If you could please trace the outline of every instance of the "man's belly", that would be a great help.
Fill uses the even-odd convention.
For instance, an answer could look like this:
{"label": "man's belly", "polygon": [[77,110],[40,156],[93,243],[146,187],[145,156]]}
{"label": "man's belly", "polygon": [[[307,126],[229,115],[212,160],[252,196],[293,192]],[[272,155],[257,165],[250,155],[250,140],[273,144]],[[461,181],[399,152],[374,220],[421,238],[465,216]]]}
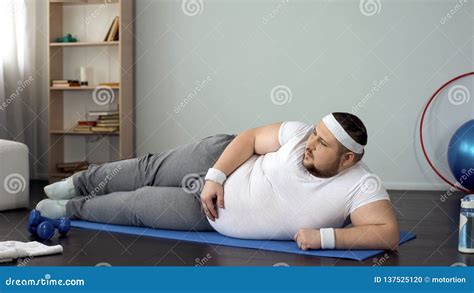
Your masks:
{"label": "man's belly", "polygon": [[254,169],[255,164],[259,165],[258,155],[254,155],[231,174],[224,184],[224,201],[225,209],[218,208],[218,217],[214,222],[208,219],[209,222],[214,229],[220,233],[227,236],[246,239],[268,239],[291,240],[297,229],[295,225],[288,221],[290,216],[288,212],[292,210],[285,207],[285,202],[274,194],[270,184],[261,172],[259,168]]}

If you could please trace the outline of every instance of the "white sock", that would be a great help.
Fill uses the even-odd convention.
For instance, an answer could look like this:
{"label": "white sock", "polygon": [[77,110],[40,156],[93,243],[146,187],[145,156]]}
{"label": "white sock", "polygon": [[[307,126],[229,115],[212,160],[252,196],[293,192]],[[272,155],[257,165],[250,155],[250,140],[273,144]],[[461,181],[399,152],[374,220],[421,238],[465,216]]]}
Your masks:
{"label": "white sock", "polygon": [[66,215],[66,205],[69,200],[60,200],[44,199],[36,205],[36,209],[40,212],[42,216],[47,217],[53,219],[57,219],[61,217],[65,217]]}
{"label": "white sock", "polygon": [[73,182],[72,175],[64,180],[53,183],[44,187],[44,190],[47,196],[52,199],[58,199],[56,200],[65,199],[70,199],[78,195],[74,187]]}

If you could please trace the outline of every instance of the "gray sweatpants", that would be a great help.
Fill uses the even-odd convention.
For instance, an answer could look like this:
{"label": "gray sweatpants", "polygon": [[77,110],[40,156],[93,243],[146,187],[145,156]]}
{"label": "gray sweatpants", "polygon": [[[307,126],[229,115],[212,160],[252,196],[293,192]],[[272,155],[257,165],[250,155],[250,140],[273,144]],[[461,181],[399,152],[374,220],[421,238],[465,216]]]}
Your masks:
{"label": "gray sweatpants", "polygon": [[209,168],[213,166],[226,147],[237,136],[228,134],[218,134],[200,139],[198,142],[186,144],[164,152],[153,154],[149,153],[137,158],[117,161],[98,165],[93,163],[88,169],[77,173],[73,175],[73,182],[77,193],[83,196],[72,198],[66,205],[66,216],[76,219],[114,224],[140,226],[163,229],[204,231],[213,229],[208,222],[201,206],[200,196],[204,183],[204,178]]}

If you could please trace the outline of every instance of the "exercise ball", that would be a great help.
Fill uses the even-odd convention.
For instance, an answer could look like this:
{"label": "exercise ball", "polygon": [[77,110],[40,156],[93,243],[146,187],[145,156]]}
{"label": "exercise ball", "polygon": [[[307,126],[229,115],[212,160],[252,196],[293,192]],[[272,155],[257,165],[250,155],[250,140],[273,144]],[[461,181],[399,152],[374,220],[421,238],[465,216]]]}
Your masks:
{"label": "exercise ball", "polygon": [[450,169],[453,175],[460,184],[467,189],[474,192],[474,120],[470,120],[457,129],[450,141],[448,147],[448,161]]}

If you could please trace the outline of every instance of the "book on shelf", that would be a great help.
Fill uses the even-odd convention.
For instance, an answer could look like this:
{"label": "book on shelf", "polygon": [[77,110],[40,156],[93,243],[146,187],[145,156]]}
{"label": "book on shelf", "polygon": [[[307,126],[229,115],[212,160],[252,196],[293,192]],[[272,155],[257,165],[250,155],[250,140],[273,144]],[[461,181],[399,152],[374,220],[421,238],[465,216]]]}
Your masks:
{"label": "book on shelf", "polygon": [[53,87],[80,87],[80,82],[77,80],[52,80],[51,85]]}
{"label": "book on shelf", "polygon": [[54,78],[51,82],[53,83],[51,84],[64,84],[73,83],[77,83],[80,81],[78,80],[54,80]]}
{"label": "book on shelf", "polygon": [[95,122],[97,122],[97,124],[117,124],[119,123],[119,119],[99,119]]}
{"label": "book on shelf", "polygon": [[109,111],[88,111],[88,114],[91,116],[106,116],[117,115],[118,117],[119,112],[116,110],[111,110]]}
{"label": "book on shelf", "polygon": [[99,115],[98,120],[102,120],[100,121],[107,120],[119,120],[119,115],[117,114],[113,114],[115,115]]}
{"label": "book on shelf", "polygon": [[119,123],[119,119],[99,119],[95,122],[97,122],[97,124],[117,124]]}
{"label": "book on shelf", "polygon": [[105,124],[99,123],[95,126],[100,127],[114,127],[118,128],[119,127],[119,123],[111,124]]}
{"label": "book on shelf", "polygon": [[104,39],[105,42],[116,41],[120,40],[119,39],[119,28],[120,24],[119,20],[119,16],[116,16],[113,20],[106,35]]}
{"label": "book on shelf", "polygon": [[73,128],[72,131],[82,133],[90,133],[91,131],[91,126],[77,126]]}
{"label": "book on shelf", "polygon": [[119,87],[119,82],[101,82],[103,83],[99,83],[99,86],[117,87]]}
{"label": "book on shelf", "polygon": [[89,121],[86,120],[82,121],[77,121],[76,125],[75,126],[72,130],[75,132],[86,133],[90,133],[91,131],[91,127],[96,126],[97,122],[98,121]]}
{"label": "book on shelf", "polygon": [[77,125],[80,126],[95,126],[97,122],[98,121],[77,121]]}
{"label": "book on shelf", "polygon": [[94,127],[91,127],[91,131],[94,132],[113,132],[118,131],[118,127],[111,127],[98,126]]}

